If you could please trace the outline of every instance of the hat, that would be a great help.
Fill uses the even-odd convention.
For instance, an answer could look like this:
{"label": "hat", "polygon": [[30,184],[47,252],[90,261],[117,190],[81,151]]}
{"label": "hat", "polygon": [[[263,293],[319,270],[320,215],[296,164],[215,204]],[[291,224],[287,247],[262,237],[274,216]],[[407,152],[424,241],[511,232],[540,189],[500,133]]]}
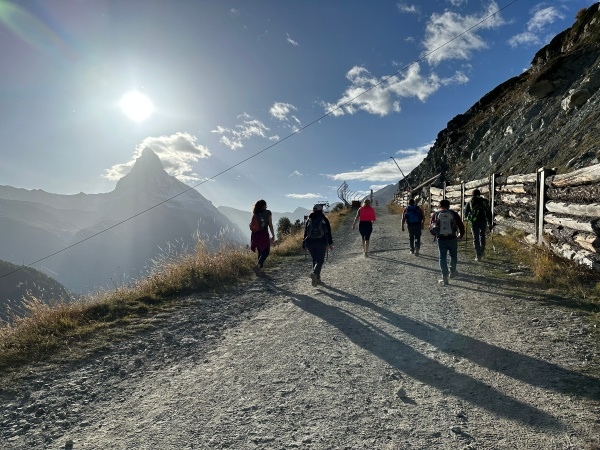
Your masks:
{"label": "hat", "polygon": [[315,204],[313,207],[313,211],[322,211],[323,209],[323,205],[321,204]]}

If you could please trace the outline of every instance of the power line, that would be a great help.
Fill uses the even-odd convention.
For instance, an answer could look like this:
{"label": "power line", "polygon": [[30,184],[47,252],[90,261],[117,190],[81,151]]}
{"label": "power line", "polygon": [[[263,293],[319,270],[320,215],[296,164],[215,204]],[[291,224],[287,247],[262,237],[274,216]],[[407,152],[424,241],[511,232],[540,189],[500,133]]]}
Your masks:
{"label": "power line", "polygon": [[256,157],[285,141],[311,126],[350,104],[360,97],[393,78],[412,66],[424,60],[430,55],[446,46],[477,27],[483,23],[518,1],[519,0],[514,0],[489,15],[443,44],[424,54],[419,58],[403,67],[391,75],[382,79],[381,81],[362,91],[354,97],[329,110],[325,113],[276,142],[253,154],[233,165],[187,189],[150,207],[104,229],[53,253],[28,264],[22,266],[10,272],[0,276],[0,279],[19,271],[26,267],[30,267],[65,251],[119,226],[164,204],[222,175]]}

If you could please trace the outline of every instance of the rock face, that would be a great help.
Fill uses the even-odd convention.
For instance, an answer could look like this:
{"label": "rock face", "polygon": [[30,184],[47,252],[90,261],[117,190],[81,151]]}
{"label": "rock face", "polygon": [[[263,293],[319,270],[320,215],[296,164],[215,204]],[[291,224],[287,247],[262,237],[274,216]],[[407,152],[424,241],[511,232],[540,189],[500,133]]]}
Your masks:
{"label": "rock face", "polygon": [[600,158],[600,11],[597,3],[580,12],[574,25],[558,35],[536,54],[528,70],[496,87],[463,114],[454,117],[440,133],[424,161],[408,175],[408,180],[413,186],[438,174],[443,174],[434,185],[440,185],[444,181],[450,184],[483,178],[492,173],[516,174],[531,173],[542,167],[555,167],[559,173],[598,163]]}
{"label": "rock face", "polygon": [[16,264],[30,263],[53,253],[57,254],[36,264],[35,268],[42,270],[76,293],[85,293],[109,286],[113,288],[147,273],[156,258],[193,248],[199,236],[211,250],[225,243],[245,244],[248,238],[209,201],[196,191],[165,172],[158,156],[149,149],[145,149],[128,175],[119,180],[114,191],[104,194],[56,195],[37,190],[31,191],[4,186],[0,186],[0,225],[5,232],[0,235],[0,258]]}

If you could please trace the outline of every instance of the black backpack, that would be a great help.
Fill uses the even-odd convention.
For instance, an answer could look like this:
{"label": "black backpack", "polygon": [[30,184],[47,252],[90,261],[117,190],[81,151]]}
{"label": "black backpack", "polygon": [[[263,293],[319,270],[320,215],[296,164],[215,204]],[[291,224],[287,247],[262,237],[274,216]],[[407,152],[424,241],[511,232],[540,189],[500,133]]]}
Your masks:
{"label": "black backpack", "polygon": [[479,222],[487,220],[487,211],[489,208],[489,204],[487,199],[480,197],[473,199],[470,203],[470,208],[469,215],[467,219],[472,222]]}
{"label": "black backpack", "polygon": [[318,215],[308,219],[307,226],[307,232],[306,239],[319,239],[323,238],[326,234],[327,230],[326,228],[325,219],[322,215]]}

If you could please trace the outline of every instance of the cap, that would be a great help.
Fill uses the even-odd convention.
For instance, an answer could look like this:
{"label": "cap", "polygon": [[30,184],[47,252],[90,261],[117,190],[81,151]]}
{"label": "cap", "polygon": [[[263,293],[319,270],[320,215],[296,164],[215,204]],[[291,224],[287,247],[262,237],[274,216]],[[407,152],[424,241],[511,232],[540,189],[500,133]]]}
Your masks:
{"label": "cap", "polygon": [[323,205],[321,204],[315,204],[313,207],[313,211],[322,211],[323,209]]}

